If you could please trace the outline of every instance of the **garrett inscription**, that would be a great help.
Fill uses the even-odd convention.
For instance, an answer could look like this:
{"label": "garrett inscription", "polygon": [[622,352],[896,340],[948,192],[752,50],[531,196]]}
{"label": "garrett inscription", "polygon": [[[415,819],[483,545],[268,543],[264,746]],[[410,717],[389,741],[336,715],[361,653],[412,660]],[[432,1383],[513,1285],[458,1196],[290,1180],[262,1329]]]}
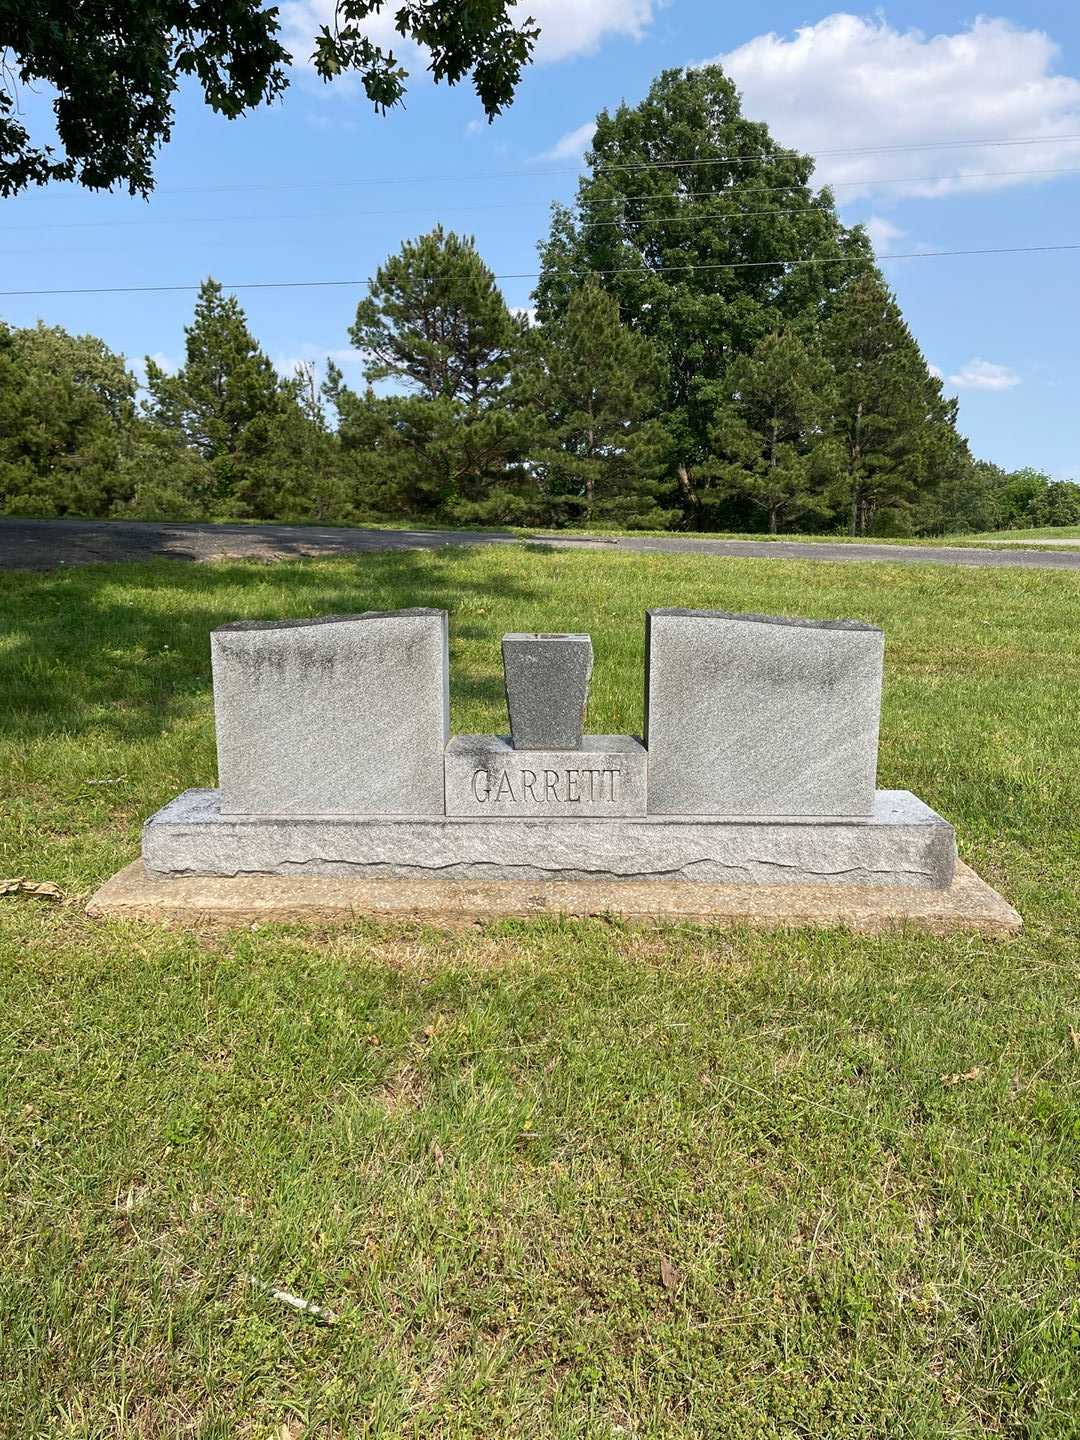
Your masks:
{"label": "garrett inscription", "polygon": [[638,741],[623,736],[586,736],[572,758],[564,751],[515,751],[509,738],[494,736],[458,736],[448,744],[445,761],[447,815],[486,816],[614,818],[645,815],[647,754]]}
{"label": "garrett inscription", "polygon": [[567,804],[617,803],[621,770],[617,768],[556,770],[552,769],[535,770],[523,767],[517,776],[506,770],[493,771],[485,768],[475,770],[472,786],[473,794],[478,803],[541,804],[545,806]]}

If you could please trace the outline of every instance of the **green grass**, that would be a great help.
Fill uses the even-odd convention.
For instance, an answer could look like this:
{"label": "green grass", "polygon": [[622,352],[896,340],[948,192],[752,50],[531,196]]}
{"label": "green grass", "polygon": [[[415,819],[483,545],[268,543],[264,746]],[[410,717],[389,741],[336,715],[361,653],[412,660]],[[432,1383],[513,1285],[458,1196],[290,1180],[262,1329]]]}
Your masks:
{"label": "green grass", "polygon": [[1080,539],[1080,526],[1048,526],[1046,527],[988,532],[962,537],[967,541],[1014,541]]}
{"label": "green grass", "polygon": [[[273,565],[157,563],[0,578],[0,873],[58,882],[72,903],[0,899],[0,1437],[341,1437],[717,1437],[1015,1437],[1072,1440],[1080,1411],[1080,949],[1077,576],[1063,573],[646,556],[513,547]],[[406,604],[444,605],[451,611],[454,727],[488,731],[504,725],[497,638],[507,630],[590,630],[597,651],[590,728],[639,729],[644,607],[688,605],[877,621],[888,633],[880,783],[913,788],[957,825],[963,856],[1023,911],[1028,929],[1016,940],[632,927],[612,920],[504,922],[450,933],[413,926],[256,927],[199,933],[85,918],[77,899],[136,853],[140,820],[182,788],[214,780],[207,630],[228,619],[341,612]],[[330,1326],[274,1300],[278,1286],[332,1309]]]}
{"label": "green grass", "polygon": [[[582,537],[593,536],[656,537],[698,539],[727,539],[774,543],[794,542],[827,544],[905,546],[938,548],[979,547],[988,543],[1020,543],[1033,540],[1047,541],[1080,538],[1080,527],[1048,527],[1026,530],[1003,530],[973,534],[953,534],[937,537],[892,537],[872,535],[858,536],[843,534],[785,532],[776,534],[756,532],[713,531],[705,532],[658,530],[631,530],[600,527],[578,528],[550,531],[539,527],[528,531],[520,529],[521,536]],[[393,525],[378,528],[401,528]]]}

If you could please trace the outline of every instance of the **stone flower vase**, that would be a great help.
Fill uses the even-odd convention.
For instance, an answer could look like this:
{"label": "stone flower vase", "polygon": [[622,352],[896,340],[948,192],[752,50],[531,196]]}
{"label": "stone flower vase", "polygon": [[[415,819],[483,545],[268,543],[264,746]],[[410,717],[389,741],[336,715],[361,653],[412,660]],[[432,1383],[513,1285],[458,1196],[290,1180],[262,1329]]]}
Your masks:
{"label": "stone flower vase", "polygon": [[501,640],[506,693],[514,749],[531,750],[577,750],[581,745],[585,710],[593,662],[591,638],[583,634],[509,634]]}

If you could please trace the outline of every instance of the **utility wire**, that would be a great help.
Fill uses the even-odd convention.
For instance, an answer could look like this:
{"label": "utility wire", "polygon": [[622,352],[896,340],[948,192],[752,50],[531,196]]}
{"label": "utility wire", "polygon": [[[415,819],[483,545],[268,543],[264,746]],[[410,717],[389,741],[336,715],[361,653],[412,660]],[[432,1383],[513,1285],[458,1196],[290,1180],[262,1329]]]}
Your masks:
{"label": "utility wire", "polygon": [[[918,152],[946,148],[1012,148],[1043,144],[1059,144],[1080,141],[1080,133],[1062,135],[942,141],[875,147],[834,148],[815,152],[802,152],[788,149],[771,156],[755,151],[691,161],[642,162],[638,164],[599,166],[596,173],[620,170],[661,169],[682,166],[735,163],[748,159],[763,161],[854,155]],[[580,166],[572,169],[523,169],[467,175],[445,175],[344,178],[327,178],[302,186],[284,187],[274,183],[173,187],[157,192],[174,194],[200,192],[274,190],[285,188],[309,188],[313,186],[458,183],[580,174]]]}
{"label": "utility wire", "polygon": [[757,160],[770,163],[786,160],[842,156],[907,152],[955,148],[978,148],[1007,147],[1056,142],[1066,143],[1080,140],[1080,134],[1067,134],[1053,137],[1029,137],[983,141],[944,141],[915,144],[825,149],[807,152],[787,148],[763,155],[760,150],[698,159],[646,162],[596,166],[595,173],[600,174],[616,171],[626,171],[691,167],[705,165],[738,164],[745,160]]}
{"label": "utility wire", "polygon": [[[610,220],[579,220],[581,229],[622,225],[631,226],[681,224],[712,218],[726,219],[803,214],[834,218],[832,210],[814,202],[811,196],[802,206],[757,210],[739,209],[698,213],[690,215],[659,215],[643,219],[626,216]],[[308,221],[349,220],[370,215],[411,213],[415,212],[362,212],[352,215],[333,212],[286,216],[210,217],[183,217],[176,220],[158,220],[119,222],[88,222],[88,226],[116,224],[166,224],[236,222],[282,223],[289,221]],[[0,227],[0,234],[6,229],[21,230],[78,228],[75,224],[52,227],[47,225]],[[702,192],[700,198],[723,198],[732,192]]]}
{"label": "utility wire", "polygon": [[[549,200],[513,202],[489,205],[448,207],[434,206],[340,212],[311,212],[299,215],[272,215],[173,217],[140,217],[133,219],[69,222],[39,222],[0,226],[0,233],[9,230],[52,230],[163,225],[234,223],[268,224],[301,221],[348,221],[353,219],[426,214],[434,207],[444,214],[456,210],[470,214],[492,211],[520,210],[549,205]],[[965,172],[951,175],[908,177],[879,180],[864,179],[839,182],[823,187],[830,190],[846,187],[939,183],[1016,176],[1080,174],[1080,167],[1051,167],[1034,169]],[[645,204],[653,202],[695,200],[704,198],[778,193],[801,187],[802,182],[792,181],[772,186],[743,186],[655,195],[626,195],[609,197],[612,204]],[[610,222],[581,222],[587,224]]]}
{"label": "utility wire", "polygon": [[[603,277],[643,276],[647,278],[658,274],[844,264],[857,265],[865,262],[861,256],[840,256],[709,263],[651,267],[623,268],[593,272]],[[876,256],[875,263],[897,260],[1052,253],[1080,251],[1080,243],[1035,246],[904,252]],[[166,293],[199,291],[200,284],[93,287],[9,290],[0,291],[0,297],[63,296],[69,295]],[[369,287],[375,282],[372,278],[320,281],[222,283],[222,288],[229,291],[245,290]],[[495,281],[538,279],[542,272],[509,272],[491,276]]]}

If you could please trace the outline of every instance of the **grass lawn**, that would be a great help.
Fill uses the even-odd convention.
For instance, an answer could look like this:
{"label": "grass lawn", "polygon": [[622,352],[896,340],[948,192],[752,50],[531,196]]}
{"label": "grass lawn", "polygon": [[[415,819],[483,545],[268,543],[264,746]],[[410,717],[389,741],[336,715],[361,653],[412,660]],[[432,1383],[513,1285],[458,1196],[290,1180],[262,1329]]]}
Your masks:
{"label": "grass lawn", "polygon": [[[778,543],[788,542],[857,545],[913,546],[923,548],[983,547],[989,542],[996,544],[1019,544],[1032,541],[1048,542],[1080,538],[1080,527],[1047,527],[1024,530],[1003,530],[973,534],[952,534],[940,537],[890,537],[886,536],[787,532],[777,533],[716,531],[712,532],[613,529],[597,527],[551,531],[538,527],[531,530],[519,530],[522,536],[551,536],[555,538],[574,536],[609,536],[685,538],[698,540],[709,539],[729,539]],[[401,528],[387,525],[377,528]]]}
{"label": "grass lawn", "polygon": [[1049,526],[1036,528],[997,531],[961,537],[967,542],[991,540],[995,541],[1062,540],[1073,540],[1080,539],[1080,526]]}
{"label": "grass lawn", "polygon": [[[1080,1433],[1080,763],[1080,576],[1038,571],[724,560],[505,547],[303,563],[115,566],[0,577],[0,874],[57,882],[70,903],[0,898],[0,1437],[58,1437],[326,1437],[686,1437],[1023,1437],[1072,1440]],[[412,926],[258,927],[200,934],[84,918],[77,899],[136,854],[140,821],[183,787],[214,781],[207,630],[234,618],[313,615],[412,604],[450,609],[455,729],[503,728],[498,636],[509,630],[590,630],[597,654],[589,728],[638,731],[645,606],[700,606],[876,621],[888,631],[880,783],[912,788],[958,826],[962,854],[1025,914],[1027,933],[1012,941],[631,927],[612,920],[503,922],[452,933]],[[336,1324],[287,1307],[275,1287],[329,1308]]]}

